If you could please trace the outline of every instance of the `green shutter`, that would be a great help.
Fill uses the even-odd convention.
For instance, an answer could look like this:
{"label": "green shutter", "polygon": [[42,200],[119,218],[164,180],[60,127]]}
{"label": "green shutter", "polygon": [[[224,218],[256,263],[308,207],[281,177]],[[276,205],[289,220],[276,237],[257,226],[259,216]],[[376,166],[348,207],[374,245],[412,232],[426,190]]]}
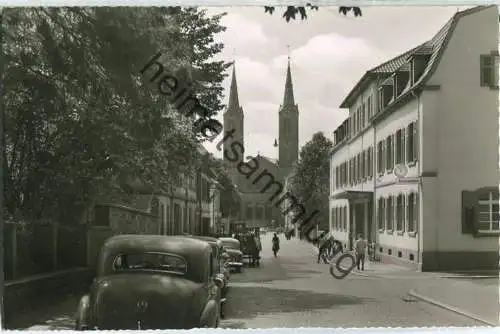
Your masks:
{"label": "green shutter", "polygon": [[484,87],[492,85],[492,79],[493,57],[490,55],[480,55],[480,85]]}

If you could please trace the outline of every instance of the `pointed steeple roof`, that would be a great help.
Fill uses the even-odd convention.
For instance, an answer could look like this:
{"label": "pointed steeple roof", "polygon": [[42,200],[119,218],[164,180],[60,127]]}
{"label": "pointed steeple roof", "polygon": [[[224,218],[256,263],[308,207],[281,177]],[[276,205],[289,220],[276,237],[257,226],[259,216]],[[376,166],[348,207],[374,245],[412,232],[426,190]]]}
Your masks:
{"label": "pointed steeple roof", "polygon": [[229,99],[227,108],[230,110],[232,109],[237,110],[240,108],[239,101],[237,85],[235,67],[235,63],[233,63],[233,69],[232,78],[229,95]]}
{"label": "pointed steeple roof", "polygon": [[288,63],[286,79],[285,86],[284,94],[283,107],[288,106],[295,106],[295,102],[294,97],[292,79],[291,75],[290,62],[290,57],[288,57]]}

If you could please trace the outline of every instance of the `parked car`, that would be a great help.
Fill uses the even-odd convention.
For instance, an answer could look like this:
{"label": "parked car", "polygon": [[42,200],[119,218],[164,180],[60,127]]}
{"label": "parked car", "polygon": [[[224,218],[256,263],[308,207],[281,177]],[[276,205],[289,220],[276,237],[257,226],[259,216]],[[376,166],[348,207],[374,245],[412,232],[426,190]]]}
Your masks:
{"label": "parked car", "polygon": [[230,269],[228,263],[230,258],[224,248],[222,241],[216,238],[203,236],[189,236],[192,238],[207,242],[212,248],[212,252],[214,256],[214,262],[217,266],[216,271],[221,274],[219,275],[223,278],[224,284],[222,288],[222,302],[225,302],[226,295],[229,287],[230,273]]}
{"label": "parked car", "polygon": [[225,250],[230,258],[228,263],[229,267],[236,270],[236,272],[241,272],[243,267],[243,254],[241,248],[240,241],[234,238],[229,238],[225,237],[220,239],[223,245]]}
{"label": "parked car", "polygon": [[222,280],[216,271],[217,267],[213,262],[212,247],[205,242],[188,237],[149,235],[118,235],[110,238],[104,243],[98,260],[97,275],[88,294],[82,297],[78,306],[75,326],[77,330],[109,330],[188,329],[199,327],[217,327],[220,320],[220,309]]}

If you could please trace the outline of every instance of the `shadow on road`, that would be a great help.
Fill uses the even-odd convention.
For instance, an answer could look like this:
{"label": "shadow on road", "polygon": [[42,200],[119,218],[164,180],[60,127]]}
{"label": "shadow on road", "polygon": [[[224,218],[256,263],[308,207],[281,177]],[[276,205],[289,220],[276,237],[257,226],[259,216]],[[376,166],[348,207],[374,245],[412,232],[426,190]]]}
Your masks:
{"label": "shadow on road", "polygon": [[74,313],[76,312],[77,304],[83,293],[75,293],[72,294],[61,296],[59,300],[45,300],[46,304],[38,308],[28,309],[18,312],[2,325],[5,329],[12,330],[26,329],[29,326],[35,326],[33,330],[39,329],[44,330],[65,330],[74,328]]}
{"label": "shadow on road", "polygon": [[322,272],[317,270],[305,269],[303,265],[308,263],[304,261],[293,261],[288,258],[278,258],[274,259],[265,259],[259,267],[245,267],[242,273],[234,274],[231,277],[231,282],[239,283],[258,282],[268,282],[280,280],[286,280],[310,277],[315,274],[322,274]]}
{"label": "shadow on road", "polygon": [[361,304],[369,301],[369,299],[364,299],[352,296],[333,294],[317,293],[306,291],[267,288],[263,287],[231,287],[231,294],[226,307],[226,315],[228,319],[246,319],[255,317],[261,314],[278,313],[285,313],[316,310],[321,309],[330,309],[344,305],[348,305]]}

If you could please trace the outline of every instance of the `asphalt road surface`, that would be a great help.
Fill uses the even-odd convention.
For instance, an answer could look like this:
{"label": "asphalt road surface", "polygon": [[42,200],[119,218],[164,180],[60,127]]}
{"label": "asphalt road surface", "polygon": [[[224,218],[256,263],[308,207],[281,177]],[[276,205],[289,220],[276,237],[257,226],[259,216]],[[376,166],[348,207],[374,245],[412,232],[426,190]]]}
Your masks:
{"label": "asphalt road surface", "polygon": [[[443,326],[481,326],[482,324],[465,317],[411,298],[407,295],[408,291],[418,286],[422,280],[417,278],[384,278],[364,277],[351,274],[342,280],[336,280],[328,273],[329,265],[317,264],[311,245],[298,240],[287,240],[280,234],[281,248],[277,258],[273,257],[271,250],[271,234],[267,234],[262,237],[263,247],[263,258],[260,268],[245,268],[241,274],[232,274],[226,310],[226,317],[221,323],[221,327],[238,329],[249,328],[300,327],[420,327]],[[8,329],[48,330],[73,329],[73,317],[80,294],[76,293],[66,298],[25,314],[21,314],[14,319]]]}

